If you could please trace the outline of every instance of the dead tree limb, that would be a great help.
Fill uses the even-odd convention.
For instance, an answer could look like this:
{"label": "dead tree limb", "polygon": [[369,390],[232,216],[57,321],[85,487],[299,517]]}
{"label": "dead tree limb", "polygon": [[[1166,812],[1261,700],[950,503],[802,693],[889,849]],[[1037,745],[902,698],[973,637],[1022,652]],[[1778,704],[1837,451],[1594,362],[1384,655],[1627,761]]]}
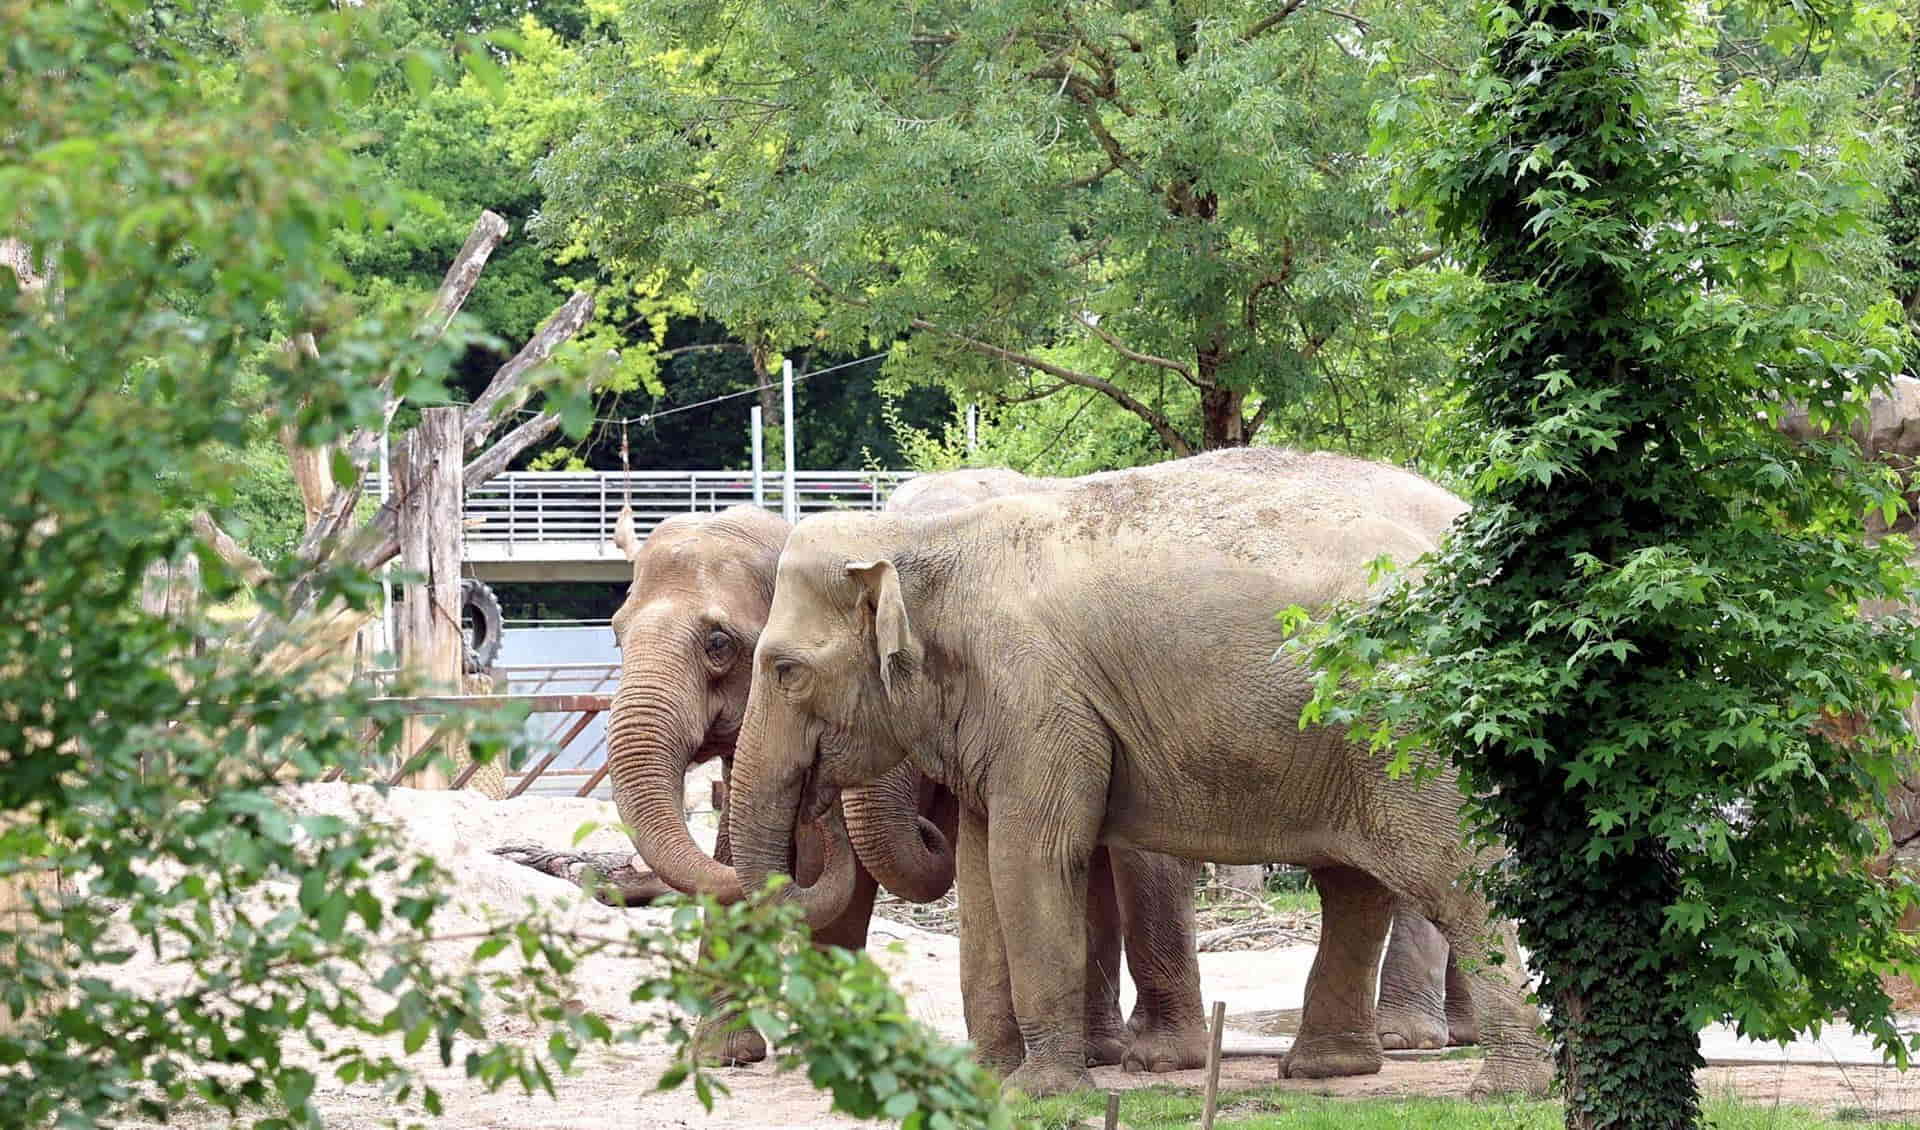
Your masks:
{"label": "dead tree limb", "polygon": [[514,357],[498,370],[486,388],[467,409],[464,420],[467,448],[472,449],[483,444],[493,429],[497,417],[518,407],[526,398],[528,391],[522,386],[529,373],[550,358],[556,348],[576,334],[591,317],[594,306],[592,296],[586,292],[576,292],[554,312]]}

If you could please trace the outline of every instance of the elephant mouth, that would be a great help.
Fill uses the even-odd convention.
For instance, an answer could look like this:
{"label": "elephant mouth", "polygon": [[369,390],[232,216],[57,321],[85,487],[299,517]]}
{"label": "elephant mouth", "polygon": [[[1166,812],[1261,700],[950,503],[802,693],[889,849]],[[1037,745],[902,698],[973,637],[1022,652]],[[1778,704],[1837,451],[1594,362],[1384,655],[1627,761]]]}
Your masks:
{"label": "elephant mouth", "polygon": [[825,817],[839,801],[841,788],[825,785],[819,779],[817,762],[807,770],[802,782],[799,813],[800,820],[804,822],[818,821]]}

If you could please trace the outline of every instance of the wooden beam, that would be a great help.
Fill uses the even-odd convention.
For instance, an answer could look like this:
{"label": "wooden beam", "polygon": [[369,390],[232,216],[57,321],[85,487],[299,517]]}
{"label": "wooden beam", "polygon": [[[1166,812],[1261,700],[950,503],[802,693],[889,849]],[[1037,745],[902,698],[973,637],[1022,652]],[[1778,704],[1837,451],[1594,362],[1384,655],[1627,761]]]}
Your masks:
{"label": "wooden beam", "polygon": [[517,797],[527,790],[531,785],[587,726],[598,715],[598,711],[589,710],[585,712],[560,740],[554,749],[524,773],[521,779],[507,795],[507,800]]}
{"label": "wooden beam", "polygon": [[[398,512],[404,568],[418,576],[406,584],[402,647],[404,666],[423,689],[441,692],[460,689],[464,651],[460,621],[460,522],[463,504],[462,411],[456,406],[424,409],[420,425],[406,437],[404,461],[410,489]],[[424,714],[409,717],[401,748],[403,764],[410,763],[428,742],[432,727]],[[406,783],[414,788],[446,788],[450,778],[444,768],[435,764],[410,775]],[[459,763],[464,742],[450,737],[446,743],[453,760]]]}
{"label": "wooden beam", "polygon": [[364,700],[367,705],[393,706],[403,713],[434,714],[456,709],[486,710],[525,705],[530,713],[571,712],[586,710],[606,711],[611,708],[611,695],[603,693],[556,693],[525,695],[436,695],[375,697]]}

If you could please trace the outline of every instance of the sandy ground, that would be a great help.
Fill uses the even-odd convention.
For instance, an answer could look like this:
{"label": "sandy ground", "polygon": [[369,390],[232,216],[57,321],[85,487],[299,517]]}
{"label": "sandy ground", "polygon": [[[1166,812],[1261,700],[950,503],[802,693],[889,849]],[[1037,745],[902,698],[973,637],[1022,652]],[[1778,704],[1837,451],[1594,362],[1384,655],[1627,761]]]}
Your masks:
{"label": "sandy ground", "polygon": [[[689,1089],[660,1093],[653,1084],[671,1060],[663,1043],[583,1054],[574,1074],[557,1081],[557,1099],[510,1090],[493,1093],[467,1081],[459,1064],[443,1069],[427,1055],[417,1061],[423,1077],[443,1094],[447,1115],[435,1125],[462,1128],[609,1130],[643,1127],[727,1127],[751,1130],[865,1125],[833,1114],[801,1075],[780,1075],[769,1063],[725,1072],[731,1091],[706,1114]],[[566,798],[524,798],[496,803],[476,794],[396,790],[383,802],[369,787],[337,785],[303,785],[291,795],[296,806],[397,822],[407,839],[466,879],[461,904],[439,925],[442,932],[482,928],[490,909],[507,913],[530,897],[583,930],[665,920],[666,910],[618,911],[584,900],[573,886],[490,855],[490,848],[519,840],[565,847],[583,823],[616,821],[610,803]],[[1873,1057],[1863,1040],[1845,1031],[1783,1049],[1739,1041],[1726,1031],[1709,1031],[1703,1039],[1709,1057],[1765,1058],[1767,1065],[1706,1069],[1701,1082],[1709,1095],[1737,1094],[1750,1101],[1920,1122],[1920,1078],[1881,1068],[1819,1066]],[[1286,1017],[1299,1007],[1313,948],[1297,945],[1273,949],[1201,954],[1204,997],[1228,1002],[1227,1046],[1268,1041],[1286,1030]],[[965,1038],[958,991],[957,939],[881,918],[874,923],[871,948],[916,1017],[953,1040]],[[1471,1060],[1390,1061],[1379,1075],[1327,1081],[1283,1081],[1282,1086],[1305,1093],[1360,1096],[1465,1095],[1478,1064]],[[604,957],[584,963],[573,975],[576,997],[617,1025],[646,1018],[625,996],[636,972],[631,962]],[[343,1084],[326,1073],[315,1091],[330,1127],[382,1127],[401,1112],[372,1087]],[[1222,1088],[1229,1091],[1277,1083],[1274,1059],[1230,1058],[1222,1065]],[[1154,1084],[1200,1087],[1202,1070],[1147,1077],[1105,1067],[1094,1072],[1099,1087],[1121,1089]],[[132,982],[171,986],[182,982],[178,970],[146,955],[113,974]],[[491,1024],[491,1036],[539,1042],[545,1038],[531,1023],[503,1014]],[[580,844],[587,849],[612,850],[625,844],[619,832],[601,828]],[[689,809],[703,808],[708,786],[699,778],[689,782]],[[708,821],[696,815],[696,833],[711,843]]]}

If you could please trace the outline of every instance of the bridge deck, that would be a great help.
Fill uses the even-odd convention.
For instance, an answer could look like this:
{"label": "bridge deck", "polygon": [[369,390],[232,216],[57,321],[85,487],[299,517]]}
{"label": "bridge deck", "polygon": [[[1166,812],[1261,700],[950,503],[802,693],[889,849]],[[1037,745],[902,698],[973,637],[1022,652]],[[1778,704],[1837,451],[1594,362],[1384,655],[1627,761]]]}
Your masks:
{"label": "bridge deck", "polygon": [[[667,517],[683,513],[707,513],[756,502],[752,473],[736,471],[683,471],[679,472],[519,472],[503,474],[467,492],[464,556],[472,575],[488,581],[624,581],[631,575],[613,540],[614,525],[623,506],[632,506],[637,534],[643,537]],[[796,473],[795,496],[800,515],[845,509],[878,510],[895,487],[912,475],[905,472],[810,471]],[[768,474],[762,480],[761,504],[779,513],[784,504],[780,475]]]}

